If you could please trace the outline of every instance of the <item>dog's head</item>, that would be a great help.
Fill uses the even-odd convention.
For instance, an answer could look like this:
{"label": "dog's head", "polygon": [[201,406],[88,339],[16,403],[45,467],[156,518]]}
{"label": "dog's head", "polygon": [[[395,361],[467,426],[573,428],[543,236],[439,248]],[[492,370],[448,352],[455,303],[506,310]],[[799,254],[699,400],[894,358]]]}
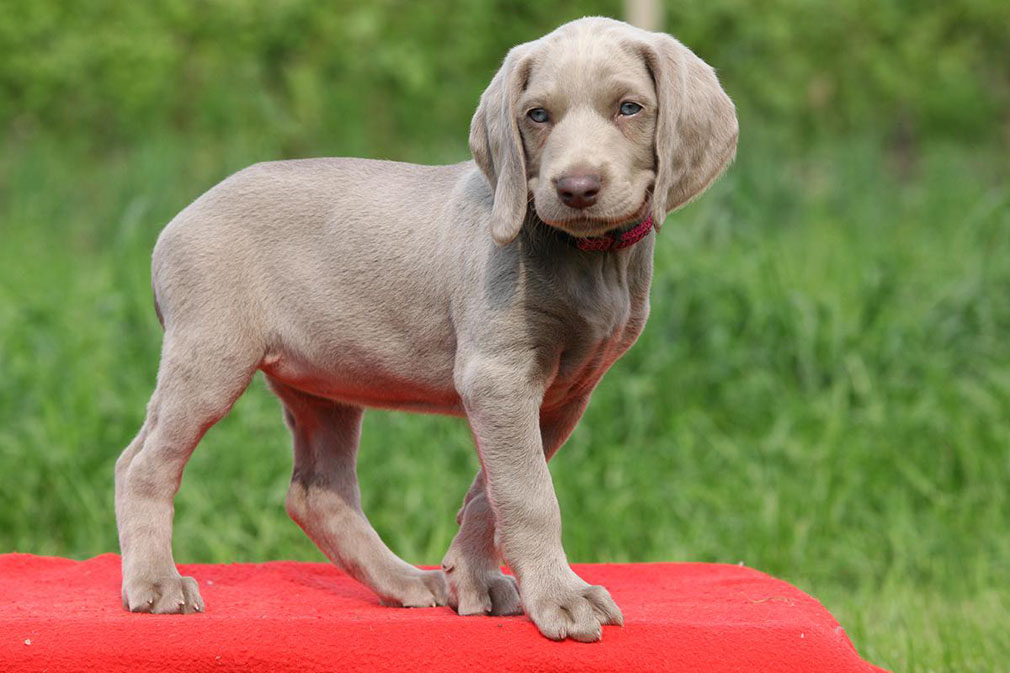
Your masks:
{"label": "dog's head", "polygon": [[670,35],[644,31],[618,21],[602,18],[584,18],[564,25],[543,38],[513,48],[481,98],[470,128],[470,146],[474,159],[495,192],[491,228],[493,240],[505,245],[519,234],[531,196],[537,215],[546,223],[575,236],[593,236],[651,215],[658,228],[667,213],[685,204],[706,189],[734,157],[738,131],[734,105],[722,89],[712,68]]}

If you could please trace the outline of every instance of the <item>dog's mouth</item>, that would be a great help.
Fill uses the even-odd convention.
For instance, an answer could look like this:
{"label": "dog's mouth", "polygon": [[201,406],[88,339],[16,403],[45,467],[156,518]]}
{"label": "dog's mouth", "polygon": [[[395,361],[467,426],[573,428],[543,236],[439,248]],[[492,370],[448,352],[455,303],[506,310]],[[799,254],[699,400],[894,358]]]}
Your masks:
{"label": "dog's mouth", "polygon": [[568,234],[575,237],[593,237],[640,222],[649,214],[650,210],[652,191],[651,187],[646,193],[640,206],[632,212],[612,217],[602,216],[588,217],[581,213],[576,213],[575,217],[562,220],[555,220],[536,209],[537,215],[545,224],[563,231]]}

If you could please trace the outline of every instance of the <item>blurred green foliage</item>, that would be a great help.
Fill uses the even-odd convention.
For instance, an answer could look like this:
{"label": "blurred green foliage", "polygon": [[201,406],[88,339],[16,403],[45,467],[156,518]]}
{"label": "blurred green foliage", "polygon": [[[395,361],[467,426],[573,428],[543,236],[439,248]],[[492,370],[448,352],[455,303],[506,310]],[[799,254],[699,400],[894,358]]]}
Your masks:
{"label": "blurred green foliage", "polygon": [[[604,378],[583,421],[551,466],[564,518],[566,550],[577,561],[654,560],[742,561],[796,583],[825,601],[871,661],[911,673],[1000,670],[1010,656],[1010,311],[1010,1],[709,0],[666,3],[665,27],[715,67],[740,111],[742,135],[737,162],[702,200],[670,218],[657,243],[651,319],[638,345]],[[161,227],[186,204],[224,176],[255,161],[296,156],[353,155],[437,163],[467,158],[467,127],[478,97],[508,49],[585,14],[622,15],[620,2],[256,0],[0,0],[0,549],[83,557],[117,549],[111,491],[113,462],[140,425],[155,378],[161,334],[150,292],[150,251]],[[175,516],[178,562],[321,558],[282,510],[292,457],[277,403],[258,379],[229,416],[208,432],[188,468]],[[365,510],[389,546],[412,562],[437,563],[456,530],[453,515],[478,463],[465,424],[458,420],[371,411],[366,417],[360,465]]]}
{"label": "blurred green foliage", "polygon": [[[510,45],[538,37],[561,22],[586,14],[621,15],[621,3],[602,0],[550,3],[467,0],[380,0],[366,3],[307,0],[161,0],[152,3],[115,0],[0,0],[0,126],[21,135],[38,133],[85,137],[97,143],[128,143],[167,130],[201,138],[246,132],[274,136],[286,153],[305,154],[339,148],[342,154],[403,155],[404,140],[409,153],[431,157],[440,145],[455,147],[479,94]],[[766,0],[712,0],[704,3],[667,3],[665,27],[717,68],[743,113],[801,134],[844,133],[868,130],[902,139],[938,134],[977,139],[989,138],[1006,121],[1010,98],[1010,4],[1003,0],[928,1],[924,0]]]}

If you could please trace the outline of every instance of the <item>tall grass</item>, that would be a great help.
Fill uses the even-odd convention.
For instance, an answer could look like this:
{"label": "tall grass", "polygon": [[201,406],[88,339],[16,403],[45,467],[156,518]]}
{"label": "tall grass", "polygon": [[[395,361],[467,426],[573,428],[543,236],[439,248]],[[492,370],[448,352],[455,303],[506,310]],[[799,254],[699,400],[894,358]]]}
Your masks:
{"label": "tall grass", "polygon": [[[668,219],[658,239],[651,322],[637,345],[605,378],[580,426],[552,464],[570,558],[577,561],[739,561],[785,578],[821,598],[849,630],[861,651],[879,664],[905,671],[1007,670],[1010,562],[1010,171],[999,152],[933,143],[911,157],[892,157],[868,140],[828,142],[787,154],[773,139],[745,140],[737,166],[702,200]],[[157,136],[131,149],[97,156],[42,140],[12,148],[0,162],[0,550],[84,557],[117,549],[112,498],[112,463],[140,425],[155,376],[160,337],[149,290],[149,254],[161,225],[216,180],[249,162],[278,156],[268,138],[197,146],[171,136]],[[177,501],[175,547],[178,562],[256,561],[275,558],[322,559],[282,509],[292,459],[278,406],[258,378],[228,417],[208,433],[193,457]],[[468,431],[459,420],[375,412],[367,414],[360,464],[365,510],[393,549],[415,563],[437,563],[456,529],[453,515],[477,465]],[[440,151],[465,157],[463,144]]]}

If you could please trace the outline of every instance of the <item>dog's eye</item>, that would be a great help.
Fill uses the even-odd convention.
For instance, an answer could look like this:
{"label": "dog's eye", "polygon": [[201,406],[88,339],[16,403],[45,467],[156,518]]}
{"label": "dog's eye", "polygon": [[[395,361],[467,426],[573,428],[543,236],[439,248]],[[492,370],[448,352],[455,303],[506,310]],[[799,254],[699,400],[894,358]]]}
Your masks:
{"label": "dog's eye", "polygon": [[547,122],[549,118],[549,114],[545,109],[541,108],[533,108],[526,114],[533,122],[538,123],[543,123]]}
{"label": "dog's eye", "polygon": [[643,109],[641,105],[633,102],[623,102],[619,109],[621,115],[626,116],[631,116],[636,114]]}

